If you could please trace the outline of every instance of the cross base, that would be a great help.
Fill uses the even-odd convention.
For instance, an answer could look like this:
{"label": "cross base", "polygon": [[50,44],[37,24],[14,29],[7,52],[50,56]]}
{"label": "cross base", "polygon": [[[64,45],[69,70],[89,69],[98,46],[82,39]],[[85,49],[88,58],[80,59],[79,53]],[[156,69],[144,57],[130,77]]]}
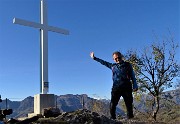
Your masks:
{"label": "cross base", "polygon": [[44,108],[55,107],[55,98],[54,94],[36,94],[34,97],[34,113],[28,114],[28,116],[37,115],[43,114],[42,113]]}

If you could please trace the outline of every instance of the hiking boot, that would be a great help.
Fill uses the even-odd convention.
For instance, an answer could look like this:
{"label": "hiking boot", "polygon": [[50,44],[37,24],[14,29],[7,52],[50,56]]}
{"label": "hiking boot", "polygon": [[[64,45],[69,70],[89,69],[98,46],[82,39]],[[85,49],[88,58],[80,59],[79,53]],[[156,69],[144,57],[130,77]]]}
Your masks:
{"label": "hiking boot", "polygon": [[132,115],[127,117],[129,119],[131,119],[135,117]]}
{"label": "hiking boot", "polygon": [[114,120],[117,118],[113,116],[113,117],[110,118]]}

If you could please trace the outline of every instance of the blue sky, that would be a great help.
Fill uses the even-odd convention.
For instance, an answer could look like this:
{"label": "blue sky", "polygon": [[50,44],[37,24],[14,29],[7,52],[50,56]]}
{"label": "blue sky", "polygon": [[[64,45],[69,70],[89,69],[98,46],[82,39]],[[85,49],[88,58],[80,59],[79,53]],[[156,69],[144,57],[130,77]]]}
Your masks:
{"label": "blue sky", "polygon": [[[169,35],[168,30],[173,34],[176,42],[180,41],[180,0],[47,0],[48,6],[48,24],[54,26],[70,30],[70,35],[66,36],[53,32],[49,32],[48,36],[49,60],[49,92],[57,95],[72,94],[87,94],[90,96],[96,95],[103,98],[110,98],[112,82],[111,77],[111,70],[97,63],[90,58],[89,53],[94,50],[96,56],[113,63],[112,56],[112,52],[119,50],[123,53],[130,49],[136,49],[140,51],[145,47],[153,43],[154,41],[154,33],[159,36],[160,40],[164,37]],[[15,17],[35,22],[40,22],[40,0],[0,0],[0,95],[4,98],[8,98],[14,100],[23,99],[29,96],[33,96],[40,93],[40,50],[39,31],[33,28],[14,24],[12,22],[13,18]],[[179,50],[177,56],[180,56],[180,52]]]}

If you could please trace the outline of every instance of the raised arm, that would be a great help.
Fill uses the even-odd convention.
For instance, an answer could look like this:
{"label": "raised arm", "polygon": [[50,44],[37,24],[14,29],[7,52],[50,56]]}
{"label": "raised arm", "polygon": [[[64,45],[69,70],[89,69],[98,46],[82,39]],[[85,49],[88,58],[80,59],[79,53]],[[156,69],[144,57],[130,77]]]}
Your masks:
{"label": "raised arm", "polygon": [[113,64],[103,60],[99,58],[95,57],[94,52],[91,52],[90,55],[91,58],[96,61],[102,64],[103,65],[104,65],[109,68],[111,69],[111,68]]}

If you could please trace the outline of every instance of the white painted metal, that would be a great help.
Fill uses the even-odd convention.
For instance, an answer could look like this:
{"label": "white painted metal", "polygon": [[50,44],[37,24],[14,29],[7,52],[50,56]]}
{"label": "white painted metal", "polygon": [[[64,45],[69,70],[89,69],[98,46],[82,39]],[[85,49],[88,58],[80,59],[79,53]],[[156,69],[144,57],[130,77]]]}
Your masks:
{"label": "white painted metal", "polygon": [[41,29],[41,37],[40,35],[41,39],[41,86],[42,84],[41,88],[42,94],[47,94],[49,88],[47,87],[49,87],[48,78],[48,33],[47,26],[48,28],[47,12],[47,7],[45,1],[46,0],[41,0],[41,13],[40,17],[41,15],[40,21],[43,26],[44,24],[44,29]]}
{"label": "white painted metal", "polygon": [[14,24],[18,24],[22,25],[36,28],[41,29],[48,29],[46,30],[50,31],[63,34],[65,35],[69,35],[69,31],[64,29],[51,26],[46,25],[45,27],[45,24],[42,24],[38,23],[25,20],[20,19],[18,18],[14,18],[13,21]]}
{"label": "white painted metal", "polygon": [[28,26],[40,29],[40,35],[41,43],[40,47],[41,51],[41,67],[40,72],[41,74],[40,81],[41,79],[40,86],[41,87],[40,92],[43,94],[47,94],[48,92],[49,87],[48,76],[48,31],[51,31],[67,35],[69,34],[69,31],[64,29],[59,28],[51,26],[48,26],[47,11],[47,7],[46,0],[40,0],[41,6],[41,18],[40,23],[33,22],[24,20],[18,18],[14,18],[13,21],[14,24],[18,24],[26,26]]}

